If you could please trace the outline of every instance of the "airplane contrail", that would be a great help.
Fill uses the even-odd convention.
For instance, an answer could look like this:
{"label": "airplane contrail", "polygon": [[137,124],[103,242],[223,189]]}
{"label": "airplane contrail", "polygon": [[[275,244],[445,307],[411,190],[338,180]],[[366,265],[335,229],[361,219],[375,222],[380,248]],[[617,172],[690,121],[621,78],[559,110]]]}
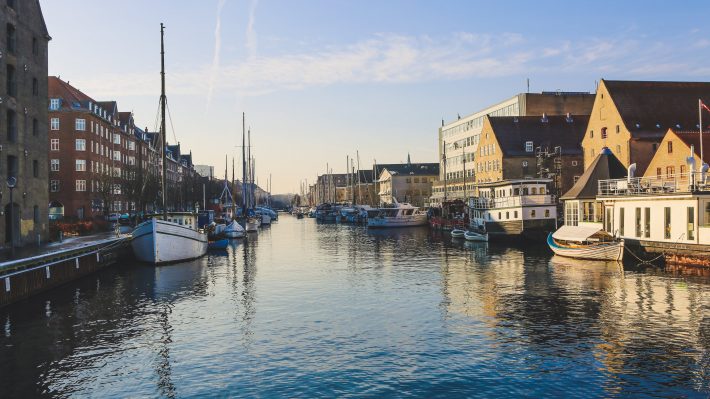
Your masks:
{"label": "airplane contrail", "polygon": [[208,112],[210,107],[212,99],[217,76],[219,72],[221,45],[221,18],[222,10],[227,0],[218,0],[217,17],[215,31],[215,37],[214,52],[209,81],[206,107]]}

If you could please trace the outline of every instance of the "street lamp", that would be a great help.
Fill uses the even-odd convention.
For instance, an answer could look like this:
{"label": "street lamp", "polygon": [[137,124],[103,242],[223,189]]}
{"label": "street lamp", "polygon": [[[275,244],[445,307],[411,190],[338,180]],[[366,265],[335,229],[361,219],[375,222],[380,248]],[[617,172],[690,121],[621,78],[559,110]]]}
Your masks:
{"label": "street lamp", "polygon": [[11,256],[14,259],[14,244],[15,238],[14,214],[13,191],[17,184],[17,180],[14,176],[7,177],[7,185],[10,191],[10,213],[9,217],[10,227]]}

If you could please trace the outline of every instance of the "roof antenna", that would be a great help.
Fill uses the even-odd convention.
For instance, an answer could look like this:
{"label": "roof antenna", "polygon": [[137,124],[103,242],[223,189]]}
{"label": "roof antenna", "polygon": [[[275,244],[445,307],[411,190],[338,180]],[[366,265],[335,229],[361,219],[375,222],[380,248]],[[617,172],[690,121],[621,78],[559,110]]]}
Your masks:
{"label": "roof antenna", "polygon": [[530,79],[528,78],[526,79],[527,85],[527,93],[530,93]]}

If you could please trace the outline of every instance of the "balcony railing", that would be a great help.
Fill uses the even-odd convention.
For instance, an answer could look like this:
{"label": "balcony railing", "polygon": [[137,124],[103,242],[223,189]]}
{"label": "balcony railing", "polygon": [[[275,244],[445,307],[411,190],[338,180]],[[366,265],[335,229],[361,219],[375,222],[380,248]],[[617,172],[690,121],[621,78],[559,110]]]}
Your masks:
{"label": "balcony railing", "polygon": [[488,209],[523,206],[540,205],[554,205],[554,199],[552,195],[537,195],[514,196],[491,198],[470,198],[469,205],[471,208]]}
{"label": "balcony railing", "polygon": [[618,196],[670,194],[700,192],[710,192],[710,174],[699,172],[693,172],[691,173],[685,173],[669,175],[615,179],[607,179],[598,181],[598,196]]}

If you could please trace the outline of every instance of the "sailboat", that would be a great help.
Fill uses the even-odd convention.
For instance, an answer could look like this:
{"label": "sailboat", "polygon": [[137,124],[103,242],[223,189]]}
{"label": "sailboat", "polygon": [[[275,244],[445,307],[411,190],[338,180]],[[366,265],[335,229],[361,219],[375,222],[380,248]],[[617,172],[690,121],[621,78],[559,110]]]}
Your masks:
{"label": "sailboat", "polygon": [[198,228],[197,215],[189,212],[168,213],[166,205],[166,186],[165,182],[166,176],[166,122],[165,118],[166,110],[164,53],[164,27],[161,22],[161,128],[162,154],[163,158],[161,182],[163,215],[162,220],[154,217],[138,225],[133,231],[131,245],[136,258],[140,261],[155,264],[173,263],[200,257],[206,254],[208,247],[208,238],[206,233]]}

